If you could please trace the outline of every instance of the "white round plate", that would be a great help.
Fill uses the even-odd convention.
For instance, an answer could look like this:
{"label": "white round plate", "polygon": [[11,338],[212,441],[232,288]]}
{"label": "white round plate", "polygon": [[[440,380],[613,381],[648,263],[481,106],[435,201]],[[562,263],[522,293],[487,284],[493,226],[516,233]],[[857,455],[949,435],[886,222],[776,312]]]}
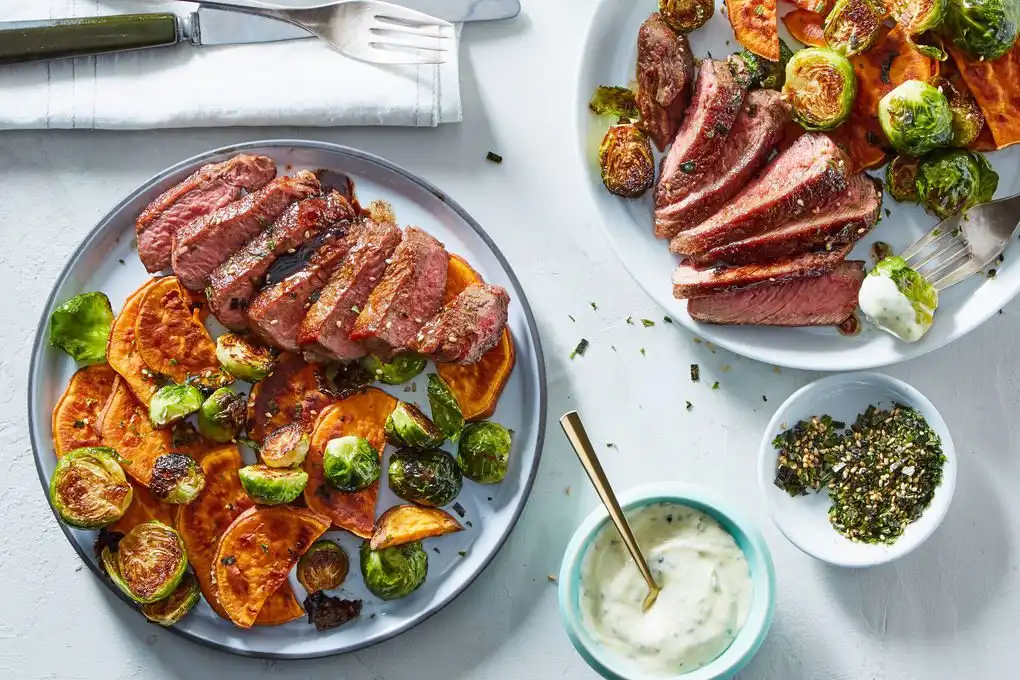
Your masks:
{"label": "white round plate", "polygon": [[[798,390],[779,407],[763,435],[759,452],[758,477],[772,520],[787,539],[804,552],[820,560],[842,567],[866,567],[886,563],[906,555],[926,540],[937,528],[947,513],[955,488],[957,473],[957,457],[949,430],[936,408],[916,389],[897,379],[877,373],[844,373],[823,378]],[[871,405],[888,409],[895,403],[901,403],[917,410],[940,438],[946,461],[943,467],[943,481],[936,491],[930,505],[918,519],[905,528],[903,535],[891,544],[869,544],[850,541],[831,526],[827,514],[830,503],[827,491],[792,497],[774,484],[777,453],[772,444],[774,438],[800,421],[816,416],[828,415],[848,426]]]}
{"label": "white round plate", "polygon": [[[1020,261],[1009,248],[994,280],[979,275],[943,293],[934,325],[921,342],[905,344],[863,322],[863,331],[856,337],[843,337],[833,328],[780,328],[721,326],[697,323],[686,312],[686,302],[672,297],[671,276],[678,259],[668,252],[667,242],[653,238],[651,191],[639,200],[622,199],[608,192],[601,183],[596,150],[610,122],[590,113],[586,104],[599,84],[631,86],[635,83],[636,39],[640,25],[657,7],[657,0],[599,0],[581,60],[575,111],[577,118],[577,145],[588,186],[612,246],[631,275],[653,299],[689,329],[708,340],[746,357],[786,367],[819,370],[854,370],[892,364],[930,352],[968,333],[1004,306],[1020,291]],[[855,249],[850,257],[870,262],[869,249],[874,240],[886,241],[898,252],[932,228],[939,221],[917,206],[898,203],[886,195],[883,207],[891,211]],[[709,23],[689,35],[695,57],[722,57],[740,50],[720,3]],[[1001,176],[996,198],[1020,192],[1020,145],[988,155]],[[793,50],[801,46],[779,24],[782,36]],[[783,2],[779,13],[784,14],[795,6]],[[884,180],[884,168],[871,172]]]}
{"label": "white round plate", "polygon": [[[239,654],[269,658],[297,658],[323,656],[355,650],[385,640],[425,620],[465,589],[484,569],[504,543],[524,507],[537,472],[544,434],[546,405],[544,364],[536,325],[522,289],[508,263],[481,227],[459,206],[438,188],[381,158],[341,146],[311,141],[280,140],[244,143],[204,153],[167,169],[141,186],[104,217],[81,244],[63,270],[43,310],[34,347],[29,384],[29,415],[31,438],[42,485],[46,491],[56,462],[52,446],[51,412],[76,368],[70,357],[48,345],[48,319],[53,308],[81,291],[105,291],[118,312],[123,300],[148,277],[135,252],[134,219],[150,201],[206,163],[219,161],[240,152],[268,155],[277,161],[281,174],[303,168],[332,170],[351,176],[362,204],[378,199],[389,201],[400,224],[417,224],[444,242],[450,252],[463,255],[487,282],[504,286],[512,297],[508,322],[516,344],[516,364],[493,418],[515,432],[508,477],[499,485],[479,485],[467,480],[457,501],[462,509],[465,531],[424,542],[430,560],[426,582],[417,592],[401,600],[383,603],[365,590],[357,564],[359,538],[334,530],[324,536],[338,541],[352,558],[352,571],[338,596],[365,601],[361,617],[339,628],[320,633],[303,619],[280,626],[241,630],[215,614],[204,600],[171,630],[206,645]],[[124,597],[99,571],[92,548],[95,532],[81,531],[59,524],[86,564],[119,596]],[[415,391],[405,391],[406,385],[380,386],[398,398],[427,405],[425,385],[432,367],[413,381]],[[378,513],[399,502],[383,481]],[[300,601],[305,595],[292,573],[291,580]],[[139,614],[138,626],[148,625]]]}

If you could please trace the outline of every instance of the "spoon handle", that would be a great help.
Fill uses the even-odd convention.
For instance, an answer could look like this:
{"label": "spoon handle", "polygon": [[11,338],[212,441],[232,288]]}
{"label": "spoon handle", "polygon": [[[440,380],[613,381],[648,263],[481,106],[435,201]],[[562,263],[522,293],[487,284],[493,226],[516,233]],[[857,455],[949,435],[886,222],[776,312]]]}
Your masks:
{"label": "spoon handle", "polygon": [[567,437],[623,540],[630,554],[646,582],[650,591],[657,592],[659,589],[654,580],[616,497],[588,437],[577,412],[571,411],[560,417],[560,423]]}

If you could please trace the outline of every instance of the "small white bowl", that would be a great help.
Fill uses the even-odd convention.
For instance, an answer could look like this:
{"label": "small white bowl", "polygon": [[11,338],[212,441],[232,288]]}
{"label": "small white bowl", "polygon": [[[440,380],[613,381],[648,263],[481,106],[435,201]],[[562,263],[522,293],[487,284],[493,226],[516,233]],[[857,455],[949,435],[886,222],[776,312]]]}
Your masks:
{"label": "small white bowl", "polygon": [[[927,539],[940,524],[948,510],[956,484],[957,460],[950,433],[943,419],[932,403],[913,387],[897,379],[877,373],[858,372],[833,375],[813,382],[794,393],[777,410],[762,438],[759,457],[759,480],[773,521],[781,532],[799,549],[820,560],[842,567],[866,567],[887,563],[906,555]],[[943,467],[943,479],[930,504],[919,519],[907,526],[902,536],[890,545],[852,542],[832,528],[827,513],[830,503],[826,490],[793,498],[774,484],[777,451],[771,445],[775,437],[799,421],[814,416],[828,415],[849,425],[870,405],[889,408],[896,401],[917,410],[940,438],[946,461]]]}

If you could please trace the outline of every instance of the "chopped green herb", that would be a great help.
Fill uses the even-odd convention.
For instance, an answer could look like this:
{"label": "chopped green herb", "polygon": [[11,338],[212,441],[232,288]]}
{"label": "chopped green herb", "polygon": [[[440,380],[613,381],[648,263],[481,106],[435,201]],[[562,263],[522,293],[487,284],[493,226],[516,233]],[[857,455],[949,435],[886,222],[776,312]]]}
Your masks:
{"label": "chopped green herb", "polygon": [[460,557],[465,557],[467,556],[467,552],[463,550],[457,552]]}
{"label": "chopped green herb", "polygon": [[[688,161],[683,163],[679,165],[680,170],[686,174],[691,174],[695,172],[696,168],[696,163],[693,161]],[[708,136],[710,137],[714,137],[714,131],[709,131]]]}
{"label": "chopped green herb", "polygon": [[642,356],[646,356],[646,352],[645,348],[640,348],[640,353]]}
{"label": "chopped green herb", "polygon": [[486,159],[492,162],[497,163],[502,163],[504,158],[500,155],[492,151],[488,151],[486,155]]}
{"label": "chopped green herb", "polygon": [[693,405],[691,401],[687,400],[686,402],[685,400],[685,407],[687,411],[691,411],[693,409]]}
{"label": "chopped green herb", "polygon": [[260,546],[263,552],[264,553],[268,553],[269,549],[269,545],[265,543],[261,543]]}
{"label": "chopped green herb", "polygon": [[618,449],[617,445],[615,443],[611,442],[607,442],[606,447],[609,448]]}
{"label": "chopped green herb", "polygon": [[995,268],[993,268],[987,271],[987,278],[989,279],[993,279],[996,277],[997,271]]}
{"label": "chopped green herb", "polygon": [[571,321],[576,323],[576,319],[571,315],[568,314],[568,317]]}
{"label": "chopped green herb", "polygon": [[79,419],[74,421],[73,426],[76,429],[80,429],[86,427],[86,423],[83,419]]}
{"label": "chopped green herb", "polygon": [[712,385],[711,388],[713,390],[717,390],[719,389],[720,385],[719,381],[715,381]]}
{"label": "chopped green herb", "polygon": [[591,308],[592,306],[593,311],[597,311],[598,309],[597,303],[593,301],[591,302],[590,303]]}
{"label": "chopped green herb", "polygon": [[225,566],[230,566],[236,562],[236,557],[232,555],[222,558],[221,563]]}
{"label": "chopped green herb", "polygon": [[655,322],[651,320],[647,319],[641,319],[641,322],[644,327],[651,327],[655,326]]}
{"label": "chopped green herb", "polygon": [[570,359],[573,359],[577,356],[584,356],[590,344],[588,340],[584,338],[582,338],[577,345],[570,355]]}
{"label": "chopped green herb", "polygon": [[126,264],[124,259],[118,259],[119,264],[123,265]]}
{"label": "chopped green herb", "polygon": [[674,323],[672,318],[668,316],[664,316],[663,319],[664,323],[670,324]]}
{"label": "chopped green herb", "polygon": [[700,366],[697,364],[691,364],[690,369],[690,377],[692,382],[700,382]]}
{"label": "chopped green herb", "polygon": [[755,14],[763,18],[766,14],[766,10],[764,6],[760,4],[755,6],[754,11]]}
{"label": "chopped green herb", "polygon": [[886,217],[890,217],[891,215],[891,211],[889,208],[885,208],[884,211]]}
{"label": "chopped green herb", "polygon": [[836,459],[836,452],[840,439],[837,431],[845,427],[845,423],[835,421],[827,415],[799,422],[792,428],[778,435],[772,442],[773,447],[779,450],[776,469],[775,485],[787,492],[790,496],[805,495],[808,489],[817,491],[831,479],[831,467]]}
{"label": "chopped green herb", "polygon": [[611,345],[611,350],[615,352],[617,351],[617,347],[616,349],[615,345]]}
{"label": "chopped green herb", "polygon": [[630,325],[634,325],[634,323],[632,317],[628,316],[625,321],[626,323]]}
{"label": "chopped green herb", "polygon": [[767,402],[768,401],[767,396],[763,394],[762,397],[763,402]]}

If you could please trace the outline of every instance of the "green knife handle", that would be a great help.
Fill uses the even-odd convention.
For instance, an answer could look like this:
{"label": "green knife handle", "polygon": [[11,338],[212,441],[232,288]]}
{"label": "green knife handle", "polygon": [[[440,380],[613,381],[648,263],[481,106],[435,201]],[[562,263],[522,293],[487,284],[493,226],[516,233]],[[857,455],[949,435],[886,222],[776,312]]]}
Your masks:
{"label": "green knife handle", "polygon": [[180,40],[176,14],[141,14],[19,22],[0,22],[0,65],[75,57],[176,44]]}

